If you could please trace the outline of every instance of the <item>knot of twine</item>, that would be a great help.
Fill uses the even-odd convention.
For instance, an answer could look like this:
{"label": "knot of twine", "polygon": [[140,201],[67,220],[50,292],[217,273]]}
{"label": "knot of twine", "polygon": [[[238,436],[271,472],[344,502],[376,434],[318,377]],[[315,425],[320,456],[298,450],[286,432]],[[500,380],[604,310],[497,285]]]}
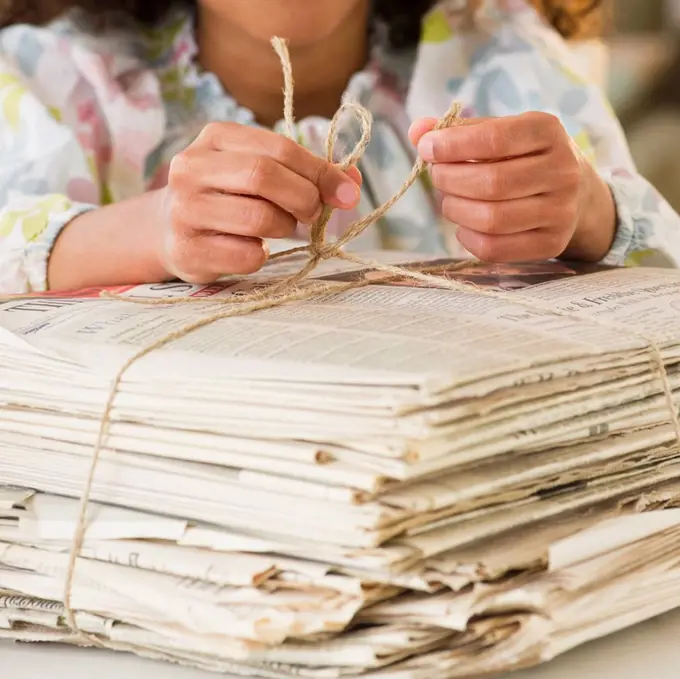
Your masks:
{"label": "knot of twine", "polygon": [[[357,258],[343,251],[345,246],[363,233],[366,229],[380,220],[404,195],[425,171],[426,163],[419,157],[411,172],[398,192],[386,202],[364,217],[352,223],[340,237],[332,243],[328,243],[327,228],[334,211],[329,207],[325,207],[321,216],[310,228],[309,244],[279,253],[270,258],[273,260],[304,252],[309,253],[309,258],[305,266],[295,274],[281,283],[282,287],[287,289],[304,279],[324,260],[339,259],[356,262]],[[361,131],[359,140],[354,148],[336,164],[340,169],[345,170],[357,165],[363,156],[370,142],[373,119],[370,112],[356,102],[344,102],[331,120],[325,146],[326,160],[331,163],[335,163],[335,145],[338,138],[338,129],[343,117],[350,113],[354,115],[359,123]],[[281,62],[284,81],[284,118],[286,134],[290,139],[295,140],[294,96],[294,76],[287,44],[282,38],[274,37],[272,44]],[[442,129],[452,126],[460,120],[461,106],[455,101],[446,114],[437,124],[435,129]]]}
{"label": "knot of twine", "polygon": [[[407,191],[417,180],[425,168],[425,163],[419,158],[403,185],[391,199],[366,216],[355,222],[333,243],[327,242],[327,228],[333,209],[326,207],[318,221],[310,226],[310,243],[275,255],[270,259],[278,259],[301,253],[309,254],[307,262],[299,271],[277,283],[273,283],[251,293],[208,301],[191,297],[166,299],[133,299],[112,295],[102,296],[133,304],[158,305],[212,303],[223,308],[166,335],[136,353],[125,362],[114,378],[100,422],[100,426],[82,493],[66,570],[63,599],[65,621],[73,633],[73,640],[77,643],[118,650],[134,651],[138,649],[90,634],[80,629],[72,603],[72,593],[76,568],[87,530],[87,509],[91,497],[96,469],[107,437],[113,406],[124,376],[133,364],[152,352],[201,328],[226,318],[245,315],[296,301],[301,301],[400,278],[410,279],[454,291],[491,297],[533,310],[627,333],[644,341],[649,352],[650,361],[659,379],[679,453],[680,449],[680,424],[672,390],[661,352],[655,340],[621,325],[557,310],[550,306],[518,294],[479,289],[474,285],[431,275],[429,267],[403,268],[361,258],[344,251],[343,247],[380,219]],[[361,124],[361,137],[355,148],[337,164],[344,169],[357,164],[362,157],[370,140],[372,117],[365,108],[356,103],[347,102],[342,105],[332,120],[326,144],[326,156],[329,162],[334,162],[334,152],[340,118],[351,111]],[[381,277],[369,281],[364,278],[350,282],[329,282],[310,280],[309,275],[322,261],[336,258],[356,263],[381,273]],[[284,79],[284,116],[287,137],[295,140],[295,126],[293,110],[294,79],[287,43],[279,38],[273,38],[272,44],[281,61]],[[435,128],[440,129],[455,125],[459,119],[460,106],[454,103]],[[478,263],[472,259],[449,267],[449,271],[467,268]],[[306,286],[298,286],[304,280]]]}

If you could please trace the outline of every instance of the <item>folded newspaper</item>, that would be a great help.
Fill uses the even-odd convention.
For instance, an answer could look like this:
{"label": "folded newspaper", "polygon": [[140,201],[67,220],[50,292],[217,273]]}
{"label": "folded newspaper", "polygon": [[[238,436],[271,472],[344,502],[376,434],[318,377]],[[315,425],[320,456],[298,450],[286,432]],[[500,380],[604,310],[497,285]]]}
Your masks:
{"label": "folded newspaper", "polygon": [[[78,629],[114,648],[219,672],[266,677],[425,679],[490,675],[543,662],[577,645],[680,606],[680,452],[667,392],[680,390],[680,273],[671,270],[577,268],[557,263],[456,269],[445,259],[426,263],[442,279],[469,283],[462,291],[378,276],[343,262],[327,261],[314,274],[329,283],[363,279],[364,286],[238,317],[222,319],[151,352],[131,366],[120,385],[92,487],[84,541],[77,560],[70,600]],[[253,290],[289,273],[294,261],[267,266],[260,274],[205,287],[174,283],[121,288],[105,299],[98,289],[0,302],[0,640],[86,644],[69,626],[64,605],[64,584],[85,481],[113,381],[126,361],[155,340],[215,310],[218,301]],[[175,297],[192,297],[194,304],[151,304]],[[663,360],[667,385],[650,350],[650,342]]]}

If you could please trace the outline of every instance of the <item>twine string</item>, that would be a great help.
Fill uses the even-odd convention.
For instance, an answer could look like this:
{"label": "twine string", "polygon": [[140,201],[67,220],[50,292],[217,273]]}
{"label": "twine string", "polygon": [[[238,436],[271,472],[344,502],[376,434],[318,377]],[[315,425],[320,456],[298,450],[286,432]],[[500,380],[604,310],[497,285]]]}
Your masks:
{"label": "twine string", "polygon": [[[273,256],[273,260],[286,258],[303,253],[308,255],[307,260],[299,270],[278,282],[266,285],[256,291],[208,301],[190,297],[163,299],[141,299],[104,294],[108,298],[135,304],[162,305],[201,303],[220,305],[222,309],[191,322],[169,333],[133,354],[115,374],[101,418],[99,429],[80,499],[75,529],[69,552],[63,591],[64,617],[74,636],[74,641],[103,648],[123,648],[120,644],[89,634],[79,628],[72,602],[75,576],[81,551],[87,532],[87,512],[93,489],[97,467],[106,441],[116,399],[126,374],[141,359],[157,350],[202,328],[224,319],[245,315],[295,302],[300,302],[396,279],[407,279],[462,293],[482,295],[525,307],[535,311],[585,322],[621,332],[621,325],[557,310],[536,300],[518,294],[478,288],[474,285],[432,275],[433,266],[403,267],[388,265],[345,252],[343,248],[386,214],[419,178],[427,166],[419,158],[403,185],[391,199],[348,227],[347,231],[330,244],[327,238],[327,229],[333,210],[327,207],[317,222],[310,226],[310,244],[290,249]],[[326,157],[329,162],[334,162],[335,145],[342,115],[353,114],[361,125],[361,135],[358,143],[338,164],[343,170],[356,165],[362,157],[370,141],[372,122],[371,114],[357,103],[345,102],[332,119],[326,144]],[[674,432],[677,446],[680,452],[680,423],[671,385],[660,348],[654,339],[624,327],[627,333],[644,341],[659,381]],[[379,274],[370,280],[364,277],[348,282],[316,281],[309,277],[323,260],[340,259],[371,269]],[[293,71],[286,41],[274,37],[272,44],[281,61],[284,81],[284,116],[286,135],[295,140]],[[460,118],[460,106],[454,103],[436,127],[442,129],[456,125]],[[449,271],[464,269],[479,263],[472,260],[449,267]]]}

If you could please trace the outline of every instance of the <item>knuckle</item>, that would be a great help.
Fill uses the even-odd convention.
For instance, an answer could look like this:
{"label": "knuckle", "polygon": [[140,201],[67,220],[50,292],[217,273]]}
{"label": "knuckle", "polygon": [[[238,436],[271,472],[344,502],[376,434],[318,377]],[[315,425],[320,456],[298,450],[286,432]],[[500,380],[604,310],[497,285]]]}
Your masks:
{"label": "knuckle", "polygon": [[500,165],[499,167],[490,166],[481,172],[480,181],[481,194],[485,197],[495,199],[502,198],[506,193],[508,186],[508,180],[507,173],[502,170]]}
{"label": "knuckle", "polygon": [[562,203],[557,206],[558,213],[560,217],[560,224],[569,227],[577,222],[579,209],[576,201],[569,200]]}
{"label": "knuckle", "polygon": [[298,217],[301,222],[305,224],[311,224],[317,219],[322,209],[322,204],[319,192],[311,189],[308,191],[301,192],[300,198],[300,207]]}
{"label": "knuckle", "polygon": [[257,204],[252,210],[249,222],[250,232],[253,237],[273,237],[275,229],[276,216],[273,208],[266,204]]}
{"label": "knuckle", "polygon": [[196,140],[196,145],[213,145],[214,142],[221,137],[222,123],[212,122],[206,125],[201,131]]}
{"label": "knuckle", "polygon": [[491,262],[496,261],[498,254],[498,247],[493,237],[486,236],[479,239],[475,246],[474,254],[482,261]]}
{"label": "knuckle", "polygon": [[250,232],[253,237],[260,238],[280,238],[289,236],[294,232],[297,222],[293,216],[286,213],[270,204],[262,203],[254,207],[251,214],[250,225]]}
{"label": "knuckle", "polygon": [[547,231],[543,236],[543,241],[542,246],[540,249],[540,259],[551,259],[560,256],[566,249],[568,245],[568,238],[560,231]]}
{"label": "knuckle", "polygon": [[272,142],[271,151],[273,157],[282,164],[288,166],[293,165],[300,152],[300,148],[298,144],[290,139],[276,134],[277,139]]}
{"label": "knuckle", "polygon": [[448,136],[441,134],[433,134],[432,137],[433,149],[432,149],[434,158],[441,162],[450,156],[450,144]]}
{"label": "knuckle", "polygon": [[256,156],[253,162],[247,184],[255,194],[260,195],[272,182],[275,176],[277,163],[272,159],[266,156]]}
{"label": "knuckle", "polygon": [[444,164],[435,164],[430,167],[430,177],[434,187],[442,191],[446,191],[447,189],[452,188],[448,176],[448,167]]}
{"label": "knuckle", "polygon": [[191,226],[195,218],[195,211],[190,200],[176,198],[170,203],[169,211],[171,227],[174,233],[181,233]]}
{"label": "knuckle", "polygon": [[456,224],[460,217],[460,215],[456,207],[456,203],[454,199],[449,196],[445,196],[442,201],[441,206],[442,215],[449,221]]}
{"label": "knuckle", "polygon": [[187,273],[183,271],[177,271],[178,278],[184,282],[193,285],[206,285],[214,282],[218,279],[216,276],[212,275],[196,273]]}
{"label": "knuckle", "polygon": [[497,158],[504,158],[507,154],[506,152],[508,144],[507,136],[499,125],[489,125],[484,132],[484,142],[493,156]]}
{"label": "knuckle", "polygon": [[165,247],[165,255],[175,273],[190,271],[192,267],[191,247],[189,239],[177,237],[177,234],[173,234],[166,240]]}
{"label": "knuckle", "polygon": [[196,156],[187,150],[173,157],[170,163],[168,178],[168,184],[173,190],[180,189],[188,183],[193,181],[195,175],[194,168],[196,164]]}
{"label": "knuckle", "polygon": [[547,146],[553,146],[562,138],[566,136],[563,124],[559,117],[551,113],[534,111],[524,114],[524,118],[527,124],[524,128],[524,132],[529,138],[539,140]]}
{"label": "knuckle", "polygon": [[340,172],[334,165],[324,161],[313,163],[309,168],[312,184],[318,189],[313,197],[310,194],[310,203],[313,198],[320,201],[320,193],[330,192],[334,192],[341,178],[339,174]]}
{"label": "knuckle", "polygon": [[561,120],[557,115],[547,112],[532,112],[527,114],[529,122],[537,129],[545,132],[548,136],[553,138],[564,131],[564,128]]}
{"label": "knuckle", "polygon": [[563,164],[561,172],[561,184],[567,188],[573,189],[581,185],[581,169],[578,160],[572,156],[570,161]]}
{"label": "knuckle", "polygon": [[201,238],[191,238],[184,236],[170,237],[166,243],[166,259],[172,274],[181,280],[189,284],[200,285],[211,283],[218,279],[215,275],[205,271],[203,264],[206,260],[208,254]]}
{"label": "knuckle", "polygon": [[555,229],[559,231],[568,231],[578,220],[580,208],[577,199],[570,194],[563,192],[555,193],[545,197],[538,203],[535,212],[536,220],[538,228]]}
{"label": "knuckle", "polygon": [[277,221],[277,227],[273,237],[280,238],[289,238],[293,237],[298,227],[298,221],[294,216],[287,214],[282,214]]}
{"label": "knuckle", "polygon": [[314,183],[318,186],[321,186],[327,181],[333,177],[333,166],[329,163],[320,162],[314,166],[312,175]]}
{"label": "knuckle", "polygon": [[553,141],[562,137],[567,137],[566,130],[560,119],[555,115],[551,113],[543,113],[541,124],[546,133],[546,136]]}
{"label": "knuckle", "polygon": [[562,122],[558,116],[551,113],[544,112],[539,114],[542,123],[546,129],[553,133],[560,133],[564,130]]}
{"label": "knuckle", "polygon": [[209,122],[203,129],[199,135],[195,143],[200,146],[205,145],[213,146],[218,145],[221,140],[232,131],[234,124],[226,122]]}
{"label": "knuckle", "polygon": [[503,230],[505,213],[501,207],[490,203],[481,203],[478,207],[478,213],[477,217],[479,226],[482,230],[490,234],[500,234]]}
{"label": "knuckle", "polygon": [[258,239],[251,239],[249,240],[244,240],[239,249],[239,253],[234,259],[231,269],[231,273],[242,274],[248,274],[257,272],[265,263],[267,259],[267,254],[262,242]]}

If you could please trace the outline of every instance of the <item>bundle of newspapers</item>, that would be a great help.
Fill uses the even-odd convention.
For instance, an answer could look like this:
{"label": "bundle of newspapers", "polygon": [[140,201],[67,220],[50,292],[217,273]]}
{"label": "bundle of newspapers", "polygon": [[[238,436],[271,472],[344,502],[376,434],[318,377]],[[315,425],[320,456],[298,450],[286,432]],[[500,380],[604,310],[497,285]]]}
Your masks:
{"label": "bundle of newspapers", "polygon": [[[69,602],[79,633],[72,630],[64,603],[71,548],[78,528],[79,508],[106,404],[122,364],[158,339],[289,273],[300,262],[280,260],[253,276],[204,287],[176,283],[119,288],[104,298],[98,289],[0,302],[0,640],[100,645],[223,673],[268,677],[427,679],[489,675],[541,663],[580,644],[680,606],[680,453],[674,404],[680,385],[680,273],[663,269],[585,270],[558,263],[458,268],[443,260],[426,263],[443,284],[384,277],[345,263],[325,262],[314,275],[329,284],[322,295],[209,324],[149,352],[130,367],[117,390],[91,489],[83,543],[75,564]],[[335,292],[332,285],[360,280],[358,287]],[[151,303],[179,298],[184,304]],[[450,290],[451,279],[467,286]]]}

